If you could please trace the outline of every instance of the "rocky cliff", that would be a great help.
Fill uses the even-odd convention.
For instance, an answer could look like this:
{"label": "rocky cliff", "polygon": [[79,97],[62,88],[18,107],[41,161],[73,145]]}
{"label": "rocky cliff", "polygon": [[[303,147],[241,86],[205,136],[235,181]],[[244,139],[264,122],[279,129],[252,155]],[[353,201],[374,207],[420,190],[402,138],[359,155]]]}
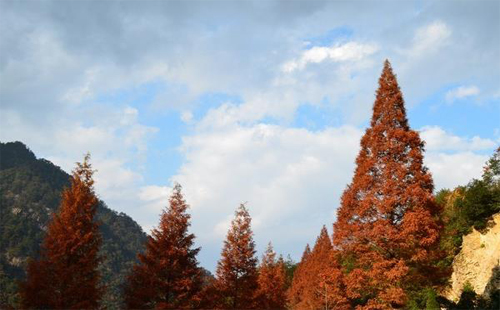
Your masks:
{"label": "rocky cliff", "polygon": [[463,237],[462,248],[453,261],[453,273],[451,279],[451,286],[446,293],[446,297],[450,300],[457,301],[466,283],[470,283],[476,294],[482,295],[488,297],[492,291],[500,289],[500,213],[496,213],[488,224],[488,228],[481,232],[474,229],[471,233]]}

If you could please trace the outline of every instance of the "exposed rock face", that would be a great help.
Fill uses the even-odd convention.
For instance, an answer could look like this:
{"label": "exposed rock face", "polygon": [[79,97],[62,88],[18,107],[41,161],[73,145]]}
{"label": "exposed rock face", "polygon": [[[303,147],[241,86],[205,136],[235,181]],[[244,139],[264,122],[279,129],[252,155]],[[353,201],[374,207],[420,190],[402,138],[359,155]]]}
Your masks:
{"label": "exposed rock face", "polygon": [[465,284],[469,282],[477,294],[488,296],[490,292],[496,289],[500,289],[500,212],[493,216],[492,222],[487,226],[491,227],[483,234],[473,228],[473,232],[463,237],[462,249],[453,261],[453,273],[451,279],[451,287],[447,292],[446,297],[450,300],[457,301]]}

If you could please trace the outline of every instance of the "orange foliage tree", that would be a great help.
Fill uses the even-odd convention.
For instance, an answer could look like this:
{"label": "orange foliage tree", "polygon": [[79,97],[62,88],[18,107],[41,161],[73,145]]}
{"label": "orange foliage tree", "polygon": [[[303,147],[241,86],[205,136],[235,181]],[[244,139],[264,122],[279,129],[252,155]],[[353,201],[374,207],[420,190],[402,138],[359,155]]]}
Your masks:
{"label": "orange foliage tree", "polygon": [[257,296],[258,308],[263,309],[285,309],[286,303],[285,289],[286,283],[286,277],[283,259],[281,258],[277,259],[271,243],[269,243],[266,251],[263,256],[258,269],[258,285]]}
{"label": "orange foliage tree", "polygon": [[243,204],[235,211],[235,217],[232,222],[225,241],[220,260],[217,265],[215,287],[219,295],[218,307],[228,309],[247,309],[256,307],[256,291],[258,287],[257,281],[258,277],[256,252],[251,227],[251,217]]}
{"label": "orange foliage tree", "polygon": [[350,302],[345,293],[346,287],[344,283],[343,275],[339,261],[339,252],[333,249],[330,254],[330,257],[325,261],[327,261],[319,272],[319,284],[316,293],[322,298],[318,301],[322,302],[322,308],[327,310],[330,309],[343,310],[352,309]]}
{"label": "orange foliage tree", "polygon": [[304,290],[305,289],[307,272],[306,268],[306,264],[311,252],[309,244],[307,244],[303,253],[300,261],[297,266],[293,275],[292,282],[287,292],[287,298],[289,307],[293,309],[298,309],[297,306],[301,304]]}
{"label": "orange foliage tree", "polygon": [[[348,307],[348,301],[343,296],[342,278],[335,258],[331,240],[328,234],[326,227],[323,227],[312,251],[299,265],[300,271],[297,275],[297,283],[294,276],[291,293],[290,306],[294,309],[343,309]],[[293,285],[297,285],[296,289]]]}
{"label": "orange foliage tree", "polygon": [[345,276],[346,292],[352,303],[360,309],[375,309],[393,307],[403,307],[408,299],[408,292],[417,287],[431,284],[434,271],[433,263],[439,239],[440,223],[438,218],[439,210],[433,196],[433,183],[431,175],[423,164],[424,143],[420,139],[418,133],[410,129],[406,115],[403,97],[390,64],[386,59],[379,82],[371,123],[361,140],[361,149],[356,160],[357,165],[352,182],[343,193],[334,228],[334,244],[342,253]]}
{"label": "orange foliage tree", "polygon": [[195,235],[187,232],[190,225],[190,216],[187,212],[188,207],[181,192],[181,186],[177,183],[169,200],[169,208],[163,211],[158,228],[153,229],[152,234],[147,243],[145,253],[137,255],[141,263],[135,265],[125,287],[125,301],[128,309],[167,309],[190,308],[196,307],[199,300],[198,294],[201,290],[202,280],[202,274],[197,262],[196,257],[200,249],[193,247]]}
{"label": "orange foliage tree", "polygon": [[40,258],[29,262],[27,269],[27,280],[20,285],[20,291],[22,308],[29,309],[95,309],[99,307],[99,303],[104,289],[99,286],[100,276],[97,269],[100,260],[98,253],[101,242],[98,226],[94,219],[97,206],[97,200],[93,187],[94,182],[92,178],[93,171],[89,162],[91,156],[87,153],[83,163],[78,163],[72,175],[70,187],[63,191],[61,204],[58,214],[54,214],[41,248]]}

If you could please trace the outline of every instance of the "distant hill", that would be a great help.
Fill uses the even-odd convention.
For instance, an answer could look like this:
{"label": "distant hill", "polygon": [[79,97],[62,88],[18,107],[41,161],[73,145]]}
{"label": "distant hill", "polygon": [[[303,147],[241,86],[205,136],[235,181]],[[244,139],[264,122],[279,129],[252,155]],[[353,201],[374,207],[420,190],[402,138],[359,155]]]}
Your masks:
{"label": "distant hill", "polygon": [[[58,210],[62,190],[65,186],[69,186],[70,175],[46,159],[37,159],[34,153],[21,142],[0,143],[0,308],[9,305],[14,306],[17,298],[16,293],[16,282],[25,276],[24,269],[29,257],[37,257],[52,213]],[[103,245],[100,253],[106,258],[100,267],[104,281],[108,288],[105,298],[104,303],[107,308],[120,308],[121,300],[120,287],[126,275],[136,260],[136,254],[142,251],[147,237],[138,224],[131,218],[123,213],[118,213],[109,208],[100,200],[97,213],[97,220],[102,223],[100,227],[103,238]]]}

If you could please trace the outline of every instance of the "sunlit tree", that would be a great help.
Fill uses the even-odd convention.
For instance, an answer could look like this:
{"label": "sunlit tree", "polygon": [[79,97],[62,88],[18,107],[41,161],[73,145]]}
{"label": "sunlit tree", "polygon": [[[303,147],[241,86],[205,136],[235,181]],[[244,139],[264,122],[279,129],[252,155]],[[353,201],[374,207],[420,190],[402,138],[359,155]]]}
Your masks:
{"label": "sunlit tree", "polygon": [[194,247],[194,234],[187,232],[190,225],[190,216],[187,212],[188,207],[181,192],[181,186],[177,183],[169,200],[169,207],[162,213],[159,225],[153,232],[146,245],[146,250],[144,254],[139,254],[139,264],[135,265],[128,279],[125,289],[125,301],[128,309],[168,309],[193,308],[197,306],[199,302],[202,283],[202,271],[198,266],[196,256],[200,249]]}
{"label": "sunlit tree", "polygon": [[269,243],[258,268],[258,287],[256,299],[257,299],[258,307],[262,309],[285,309],[286,303],[285,289],[286,283],[286,278],[284,262],[282,258],[277,258],[272,246],[271,243]]}
{"label": "sunlit tree", "polygon": [[218,306],[227,309],[246,309],[256,307],[256,291],[258,287],[257,279],[258,281],[257,261],[255,248],[255,244],[251,227],[251,218],[243,203],[236,211],[225,241],[221,256],[222,256],[218,263],[216,273],[216,288],[219,294]]}
{"label": "sunlit tree", "polygon": [[439,242],[440,224],[438,217],[439,211],[433,195],[433,183],[431,175],[423,163],[424,144],[416,131],[411,130],[407,120],[403,97],[389,61],[385,61],[376,96],[371,123],[361,140],[361,149],[356,160],[356,169],[352,182],[343,193],[334,228],[334,245],[341,251],[344,258],[346,292],[351,301],[361,309],[373,309],[404,306],[408,298],[407,292],[420,286],[430,285],[434,276],[433,266],[434,252]]}
{"label": "sunlit tree", "polygon": [[39,259],[30,261],[27,268],[27,280],[21,284],[20,290],[22,307],[29,309],[97,309],[103,293],[103,288],[99,286],[100,276],[97,268],[100,261],[98,253],[101,242],[101,237],[98,230],[98,224],[94,219],[97,206],[97,200],[93,187],[94,182],[92,177],[93,173],[90,162],[90,155],[86,154],[83,163],[78,163],[72,175],[70,187],[65,189],[62,195],[62,201],[58,213],[53,215],[53,219],[48,226],[47,234],[42,245]]}

